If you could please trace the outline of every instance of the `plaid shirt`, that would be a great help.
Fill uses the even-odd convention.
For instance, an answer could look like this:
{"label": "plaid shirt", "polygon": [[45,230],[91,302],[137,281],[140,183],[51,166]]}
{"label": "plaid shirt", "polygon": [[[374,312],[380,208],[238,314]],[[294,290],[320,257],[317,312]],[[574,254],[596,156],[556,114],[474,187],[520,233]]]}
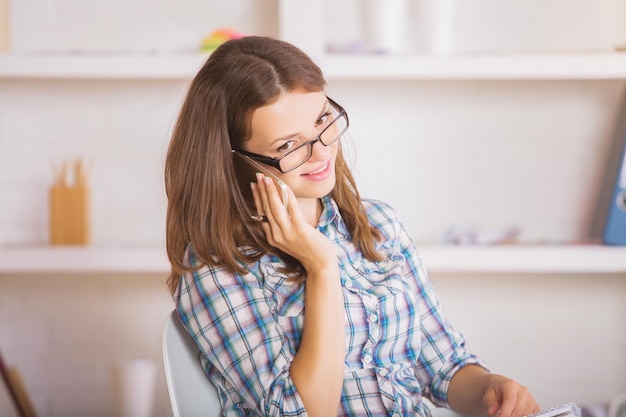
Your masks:
{"label": "plaid shirt", "polygon": [[[438,406],[447,406],[447,390],[453,374],[464,365],[477,364],[484,366],[478,358],[465,350],[463,336],[451,327],[433,290],[432,285],[410,238],[393,210],[381,202],[367,200],[363,201],[370,223],[382,232],[383,238],[378,249],[386,256],[382,262],[370,262],[356,249],[334,201],[327,197],[323,199],[324,209],[317,228],[337,246],[346,318],[345,343],[345,369],[339,416],[429,416],[430,412],[421,399],[425,396]],[[249,268],[246,275],[234,275],[222,268],[204,267],[196,272],[184,274],[174,298],[181,319],[201,350],[203,367],[219,391],[223,409],[228,416],[306,416],[306,411],[290,376],[290,366],[301,340],[304,313],[304,285],[291,282],[280,272],[281,260],[267,254]]]}

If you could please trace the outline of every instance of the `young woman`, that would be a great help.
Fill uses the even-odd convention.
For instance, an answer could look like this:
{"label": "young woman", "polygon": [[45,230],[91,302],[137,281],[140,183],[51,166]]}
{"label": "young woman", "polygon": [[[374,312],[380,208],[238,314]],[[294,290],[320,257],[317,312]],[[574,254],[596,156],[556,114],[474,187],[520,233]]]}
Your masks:
{"label": "young woman", "polygon": [[[490,373],[476,356],[466,351],[463,336],[449,324],[409,236],[393,210],[381,201],[362,200],[341,151],[341,138],[349,125],[347,111],[326,95],[323,73],[303,52],[288,43],[264,37],[247,37],[226,42],[211,55],[191,84],[176,125],[167,156],[164,179],[168,198],[167,225],[167,251],[173,268],[168,283],[182,321],[202,352],[204,368],[219,391],[225,416],[427,416],[431,414],[422,399],[469,414],[509,417],[519,417],[540,410],[529,390],[507,377]],[[235,161],[244,157],[264,166],[249,185],[240,186]],[[286,204],[272,175],[287,185]]]}

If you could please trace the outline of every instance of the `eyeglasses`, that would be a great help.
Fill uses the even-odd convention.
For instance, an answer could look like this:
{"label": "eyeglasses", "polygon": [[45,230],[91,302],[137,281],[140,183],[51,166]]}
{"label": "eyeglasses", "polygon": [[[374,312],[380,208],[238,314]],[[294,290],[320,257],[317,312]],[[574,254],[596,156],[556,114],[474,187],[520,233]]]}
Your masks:
{"label": "eyeglasses", "polygon": [[318,141],[325,146],[329,146],[339,140],[349,127],[349,121],[347,113],[338,103],[327,97],[330,104],[332,120],[328,122],[323,121],[321,126],[322,128],[321,132],[313,139],[305,142],[277,157],[271,157],[250,152],[240,149],[232,149],[232,151],[245,155],[255,160],[278,169],[281,173],[286,173],[294,170],[309,160],[313,153],[313,147]]}

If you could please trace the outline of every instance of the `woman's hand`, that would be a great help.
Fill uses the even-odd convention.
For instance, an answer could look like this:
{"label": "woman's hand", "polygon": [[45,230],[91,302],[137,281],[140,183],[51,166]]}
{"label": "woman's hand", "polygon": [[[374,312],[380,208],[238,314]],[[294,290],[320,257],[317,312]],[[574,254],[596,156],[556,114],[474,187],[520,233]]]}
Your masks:
{"label": "woman's hand", "polygon": [[475,365],[467,365],[456,372],[451,381],[448,391],[448,402],[453,409],[463,414],[480,415],[486,415],[493,417],[498,413],[498,417],[522,417],[540,411],[540,407],[528,389],[517,382],[505,376],[490,373],[482,367]]}
{"label": "woman's hand", "polygon": [[262,174],[257,174],[257,184],[251,184],[255,204],[258,214],[266,216],[268,222],[263,222],[262,226],[269,244],[277,248],[299,260],[307,271],[322,270],[329,267],[336,268],[337,262],[337,254],[335,248],[328,239],[305,220],[299,207],[298,202],[290,188],[287,187],[289,203],[287,209],[283,204],[276,185],[271,178]]}
{"label": "woman's hand", "polygon": [[499,413],[499,417],[522,417],[540,411],[540,407],[528,389],[511,379],[500,375],[490,374],[488,378],[487,388],[483,397],[483,403],[487,410],[487,414],[492,417]]}

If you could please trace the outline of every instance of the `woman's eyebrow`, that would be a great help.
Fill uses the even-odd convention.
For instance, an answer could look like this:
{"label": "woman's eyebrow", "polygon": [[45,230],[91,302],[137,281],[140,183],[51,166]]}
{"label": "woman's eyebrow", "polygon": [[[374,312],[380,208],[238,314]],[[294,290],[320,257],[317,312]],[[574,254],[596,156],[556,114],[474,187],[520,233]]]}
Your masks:
{"label": "woman's eyebrow", "polygon": [[[276,139],[272,141],[270,145],[273,145],[279,142],[282,142],[290,139],[294,137],[299,135],[299,133],[292,133]],[[327,110],[329,103],[327,99],[321,110],[317,116],[315,120],[318,120]]]}

